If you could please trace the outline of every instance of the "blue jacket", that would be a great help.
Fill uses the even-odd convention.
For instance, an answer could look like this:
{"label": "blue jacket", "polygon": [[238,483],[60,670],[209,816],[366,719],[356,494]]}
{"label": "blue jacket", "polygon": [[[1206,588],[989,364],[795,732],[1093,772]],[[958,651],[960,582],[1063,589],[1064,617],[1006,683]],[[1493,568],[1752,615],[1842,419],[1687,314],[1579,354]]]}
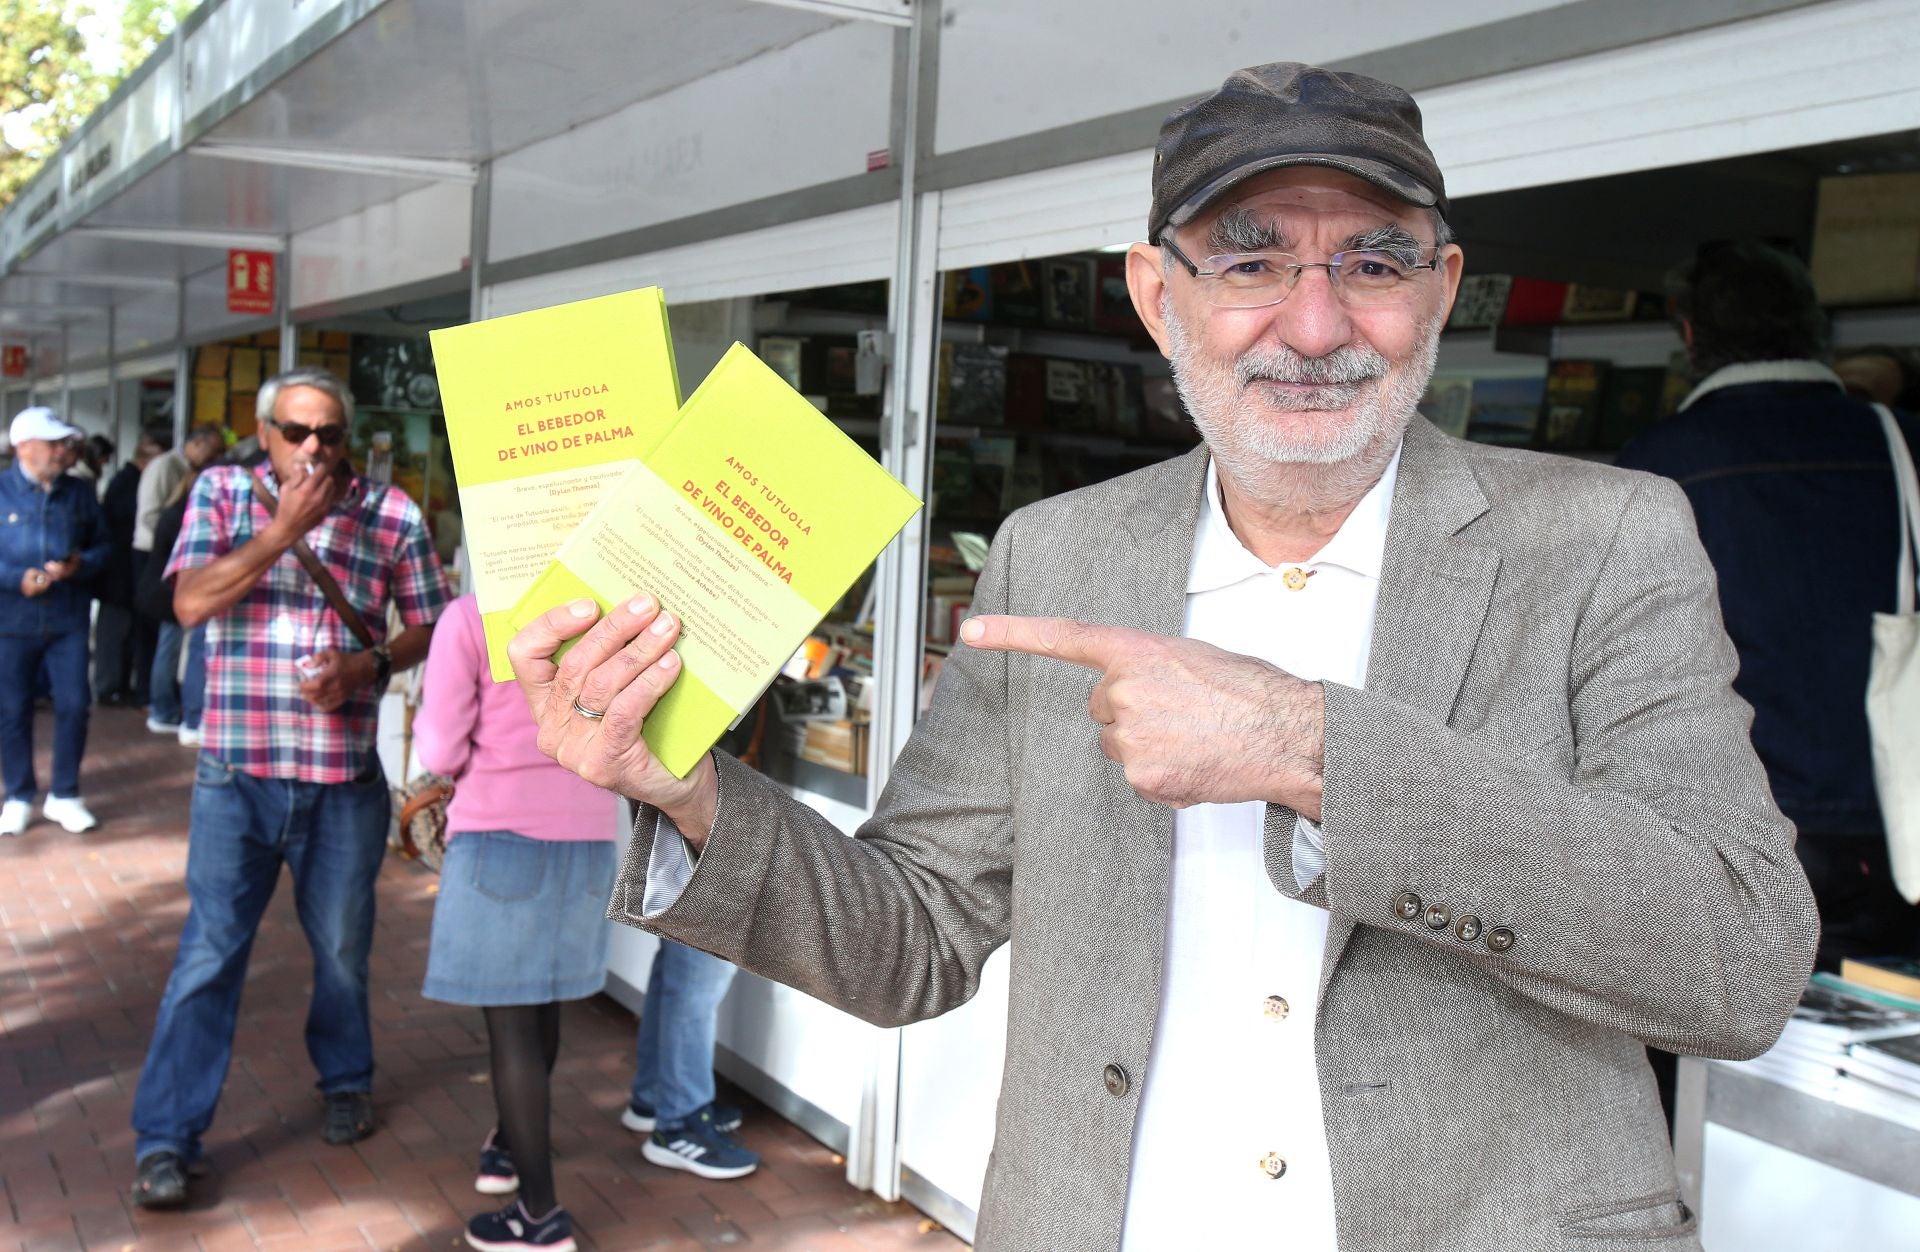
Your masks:
{"label": "blue jacket", "polygon": [[[1873,408],[1828,382],[1746,382],[1709,391],[1623,448],[1616,463],[1675,478],[1690,499],[1705,547],[1717,572],[1722,613],[1741,662],[1734,688],[1756,709],[1752,736],[1780,807],[1806,834],[1876,836],[1883,830],[1873,782],[1864,699],[1869,667],[1871,613],[1894,609],[1898,535],[1897,500],[1885,438]],[[1920,422],[1899,413],[1908,446],[1920,456]]]}
{"label": "blue jacket", "polygon": [[[89,629],[91,594],[87,583],[105,567],[111,548],[105,521],[91,483],[64,474],[46,491],[17,465],[0,472],[0,635],[48,636]],[[24,596],[20,587],[27,570],[77,554],[81,559],[79,572],[35,597]]]}

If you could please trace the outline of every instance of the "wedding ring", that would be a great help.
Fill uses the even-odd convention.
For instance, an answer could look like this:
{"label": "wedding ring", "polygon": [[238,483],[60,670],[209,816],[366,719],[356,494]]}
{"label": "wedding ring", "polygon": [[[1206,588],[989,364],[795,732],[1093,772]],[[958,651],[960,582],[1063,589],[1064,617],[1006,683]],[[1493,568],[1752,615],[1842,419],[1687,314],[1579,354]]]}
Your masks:
{"label": "wedding ring", "polygon": [[581,717],[591,721],[597,721],[603,719],[606,713],[587,709],[576,699],[572,703],[572,710]]}

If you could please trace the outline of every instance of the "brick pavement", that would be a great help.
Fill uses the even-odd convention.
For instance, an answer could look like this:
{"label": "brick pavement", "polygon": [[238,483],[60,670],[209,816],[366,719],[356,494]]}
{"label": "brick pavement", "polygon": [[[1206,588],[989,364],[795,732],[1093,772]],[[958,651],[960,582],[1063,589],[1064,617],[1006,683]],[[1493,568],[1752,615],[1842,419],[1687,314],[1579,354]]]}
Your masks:
{"label": "brick pavement", "polygon": [[[189,1209],[150,1215],[127,1203],[132,1137],[127,1121],[144,1049],[187,906],[182,883],[192,751],[146,732],[137,711],[97,709],[82,786],[103,828],[80,837],[38,820],[22,838],[0,840],[0,1252],[227,1252],[232,1249],[446,1249],[463,1246],[464,1220],[496,1202],[470,1189],[476,1150],[493,1119],[481,1014],[421,999],[435,876],[393,859],[382,869],[372,978],[380,1132],[353,1148],[330,1147],[319,1140],[320,1107],[302,1040],[309,962],[286,884],[277,892],[253,952],[232,1070],[207,1146],[215,1174],[199,1183]],[[629,1075],[633,1019],[619,1004],[604,997],[568,1005],[553,1088],[557,1185],[583,1248],[674,1250],[747,1246],[803,1252],[957,1252],[964,1245],[905,1206],[848,1187],[837,1156],[747,1097],[744,1141],[765,1158],[759,1172],[739,1182],[710,1182],[648,1164],[618,1120]],[[38,731],[43,782],[51,727],[44,713]]]}

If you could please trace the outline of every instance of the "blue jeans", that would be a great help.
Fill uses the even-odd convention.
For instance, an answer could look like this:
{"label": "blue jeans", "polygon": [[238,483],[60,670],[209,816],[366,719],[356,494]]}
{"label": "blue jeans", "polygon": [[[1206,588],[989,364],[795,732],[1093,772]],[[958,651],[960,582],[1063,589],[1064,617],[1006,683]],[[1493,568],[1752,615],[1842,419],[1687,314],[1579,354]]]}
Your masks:
{"label": "blue jeans", "polygon": [[88,640],[84,630],[52,635],[0,635],[0,773],[4,774],[6,798],[31,801],[37,794],[33,755],[34,700],[43,671],[47,675],[54,704],[55,723],[51,795],[61,798],[79,797],[79,769],[87,738],[91,697],[88,675]]}
{"label": "blue jeans", "polygon": [[[205,690],[205,625],[189,629],[172,622],[161,622],[150,679],[150,716],[157,721],[198,730],[202,719]],[[187,656],[184,678],[180,678],[180,658],[183,645]]]}
{"label": "blue jeans", "polygon": [[663,938],[652,964],[638,1032],[636,1068],[630,1094],[634,1102],[653,1107],[659,1129],[676,1128],[714,1100],[713,1062],[717,1009],[737,970],[729,961]]}
{"label": "blue jeans", "polygon": [[292,872],[296,909],[313,955],[313,987],[305,1041],[323,1093],[370,1090],[373,1068],[367,985],[375,909],[375,880],[385,849],[391,800],[376,756],[352,783],[322,784],[253,777],[204,752],[199,756],[191,805],[187,883],[190,907],[132,1107],[136,1161],[163,1149],[197,1160],[224,1083],[251,946],[284,862]]}

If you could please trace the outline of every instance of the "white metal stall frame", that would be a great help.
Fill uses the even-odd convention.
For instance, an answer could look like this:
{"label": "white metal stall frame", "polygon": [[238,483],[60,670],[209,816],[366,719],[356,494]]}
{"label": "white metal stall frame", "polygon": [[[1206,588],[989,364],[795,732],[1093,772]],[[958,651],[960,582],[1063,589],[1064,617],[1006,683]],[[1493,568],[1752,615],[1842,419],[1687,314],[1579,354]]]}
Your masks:
{"label": "white metal stall frame", "polygon": [[[133,359],[174,358],[182,385],[191,344],[461,291],[477,316],[660,282],[678,303],[890,277],[894,367],[882,443],[888,468],[924,494],[940,270],[1125,242],[1141,232],[1153,133],[1165,109],[1273,50],[1394,80],[1417,92],[1455,197],[1920,127],[1920,0],[1468,0],[1451,6],[1380,0],[1361,15],[1298,2],[1263,7],[1192,0],[1175,35],[1148,0],[654,0],[575,0],[563,9],[526,0],[209,0],[82,130],[0,219],[0,336],[32,336],[36,390],[72,389]],[[971,1229],[997,1085],[1004,988],[992,981],[976,1003],[939,1022],[883,1033],[745,977],[729,1005],[727,1044],[743,1078],[849,1155],[849,1176],[887,1196],[903,1193],[962,1233]],[[870,769],[877,785],[912,725],[926,538],[917,524],[882,557],[881,710]],[[221,301],[221,250],[233,246],[280,252],[286,301],[278,318],[234,319]],[[820,1041],[856,1062],[830,1075],[804,1073]],[[850,825],[858,810],[803,796]],[[627,951],[624,970],[644,969],[644,951]]]}

